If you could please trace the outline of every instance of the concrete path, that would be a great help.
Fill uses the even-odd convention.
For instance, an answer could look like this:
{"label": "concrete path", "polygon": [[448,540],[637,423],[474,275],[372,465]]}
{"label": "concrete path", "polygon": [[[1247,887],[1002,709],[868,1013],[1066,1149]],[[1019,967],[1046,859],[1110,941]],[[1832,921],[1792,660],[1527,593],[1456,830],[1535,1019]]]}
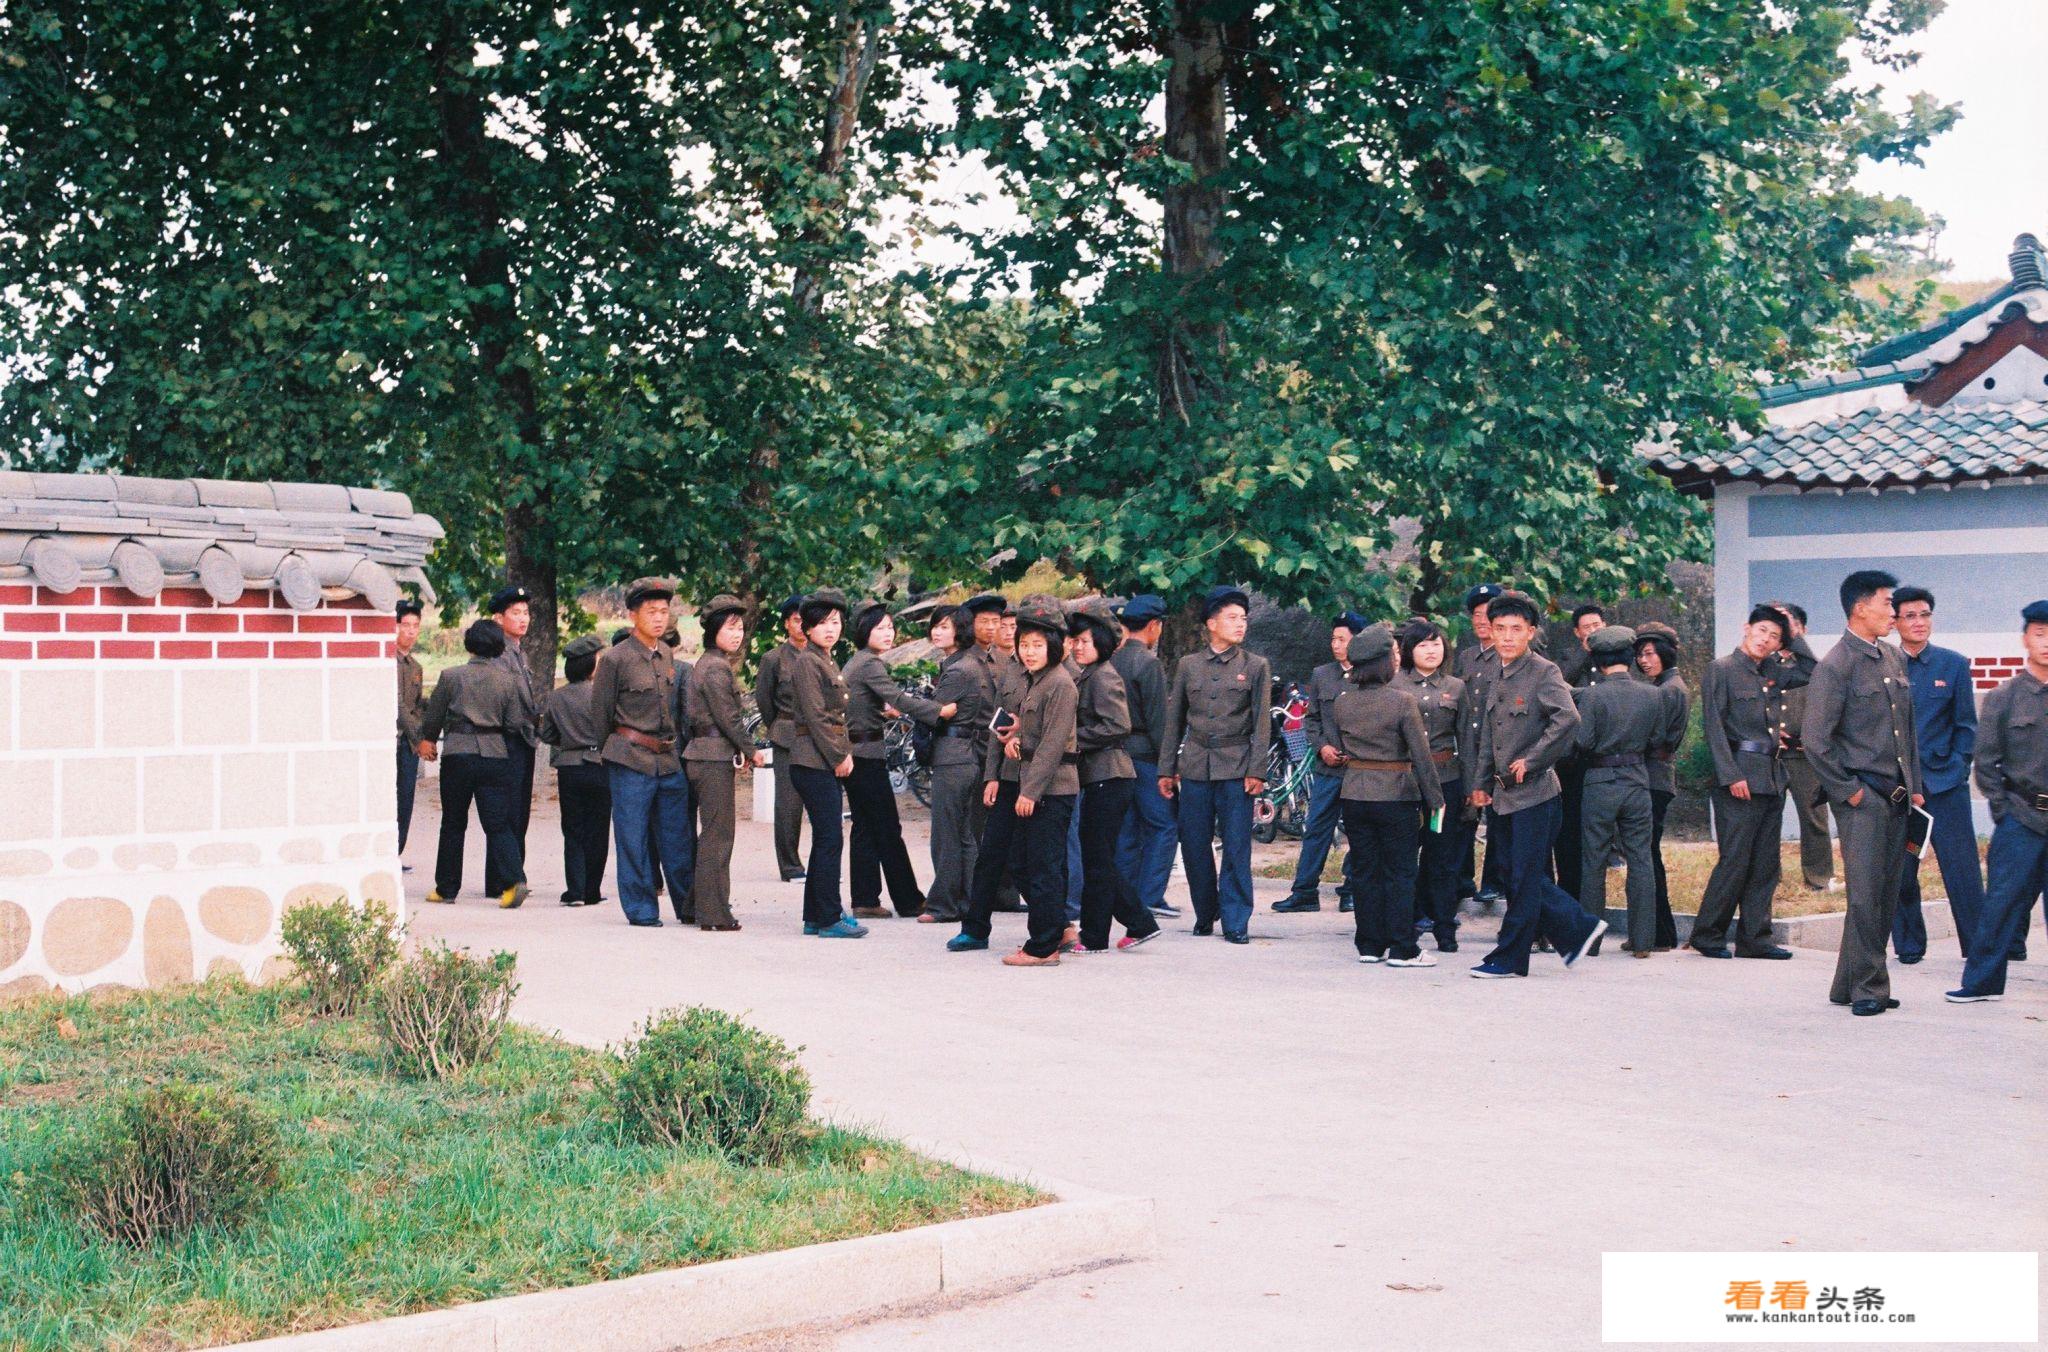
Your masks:
{"label": "concrete path", "polygon": [[[803,939],[797,886],[776,882],[766,827],[742,820],[734,892],[743,934],[630,930],[616,907],[561,909],[557,821],[545,803],[532,824],[534,901],[509,913],[468,894],[455,907],[414,907],[415,933],[520,953],[520,1017],[587,1043],[621,1039],[651,1010],[694,1001],[732,1010],[800,1045],[826,1114],[963,1152],[1002,1170],[1157,1198],[1162,1252],[1158,1261],[1043,1282],[996,1301],[826,1333],[809,1345],[850,1349],[1494,1348],[1584,1348],[1598,1344],[1602,1250],[1928,1250],[2048,1248],[2048,1170],[2041,1091],[2048,1062],[2048,949],[2039,930],[2003,1004],[1945,1005],[1961,965],[1950,949],[1892,975],[1902,1010],[1862,1020],[1826,1003],[1831,959],[1805,952],[1788,964],[1606,954],[1571,973],[1541,954],[1530,980],[1485,983],[1465,978],[1487,945],[1472,941],[1434,970],[1395,971],[1354,962],[1345,915],[1271,916],[1282,885],[1263,886],[1248,949],[1190,937],[1184,920],[1147,948],[1023,972],[999,967],[998,953],[1021,938],[1022,916],[1001,916],[990,953],[954,956],[940,950],[951,928],[885,920],[862,942]],[[430,875],[435,807],[423,792],[407,888],[417,898]],[[910,823],[914,853],[927,876],[922,822]]]}

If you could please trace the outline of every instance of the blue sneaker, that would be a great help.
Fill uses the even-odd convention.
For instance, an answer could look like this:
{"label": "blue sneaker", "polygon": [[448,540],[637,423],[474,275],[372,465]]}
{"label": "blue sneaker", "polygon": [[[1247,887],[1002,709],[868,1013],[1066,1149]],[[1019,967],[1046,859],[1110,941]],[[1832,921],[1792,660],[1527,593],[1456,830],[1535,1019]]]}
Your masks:
{"label": "blue sneaker", "polygon": [[817,936],[820,932],[820,927],[813,923],[805,922],[803,926],[803,933],[807,936]]}
{"label": "blue sneaker", "polygon": [[1509,968],[1490,962],[1483,962],[1471,969],[1469,975],[1478,979],[1495,979],[1510,978],[1522,975]]}
{"label": "blue sneaker", "polygon": [[949,939],[946,945],[947,951],[955,953],[986,950],[989,946],[987,939],[978,939],[962,932]]}
{"label": "blue sneaker", "polygon": [[1573,951],[1563,956],[1564,965],[1569,969],[1596,947],[1599,940],[1609,927],[1605,920],[1594,920],[1589,930]]}
{"label": "blue sneaker", "polygon": [[843,915],[831,925],[822,927],[817,930],[817,937],[834,938],[864,938],[869,932],[867,928],[857,923],[848,916]]}

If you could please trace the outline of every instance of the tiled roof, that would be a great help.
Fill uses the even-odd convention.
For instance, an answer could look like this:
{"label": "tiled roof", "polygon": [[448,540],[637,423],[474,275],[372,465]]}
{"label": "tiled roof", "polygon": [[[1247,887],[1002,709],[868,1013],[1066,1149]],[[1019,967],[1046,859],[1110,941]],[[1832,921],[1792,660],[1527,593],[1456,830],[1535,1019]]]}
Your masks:
{"label": "tiled roof", "polygon": [[1925,361],[1915,360],[1889,363],[1821,374],[1813,377],[1762,388],[1760,393],[1763,406],[1769,408],[1831,394],[1887,385],[1916,382],[1931,372],[1932,366]]}
{"label": "tiled roof", "polygon": [[307,483],[260,483],[198,479],[159,479],[113,474],[53,474],[0,470],[0,578],[26,576],[60,594],[92,582],[115,582],[140,595],[153,596],[166,585],[199,585],[224,604],[251,586],[274,587],[297,609],[317,606],[324,590],[362,594],[380,609],[390,609],[400,597],[400,582],[414,583],[429,600],[433,594],[421,567],[444,531],[434,518],[414,512],[409,497],[399,492]]}
{"label": "tiled roof", "polygon": [[2021,402],[2007,405],[1933,408],[1915,404],[1887,410],[1868,409],[1847,417],[1773,429],[1715,456],[1687,457],[1660,447],[1649,452],[1652,463],[1684,487],[1737,480],[1819,487],[1857,487],[1979,480],[2048,472],[2048,403]]}

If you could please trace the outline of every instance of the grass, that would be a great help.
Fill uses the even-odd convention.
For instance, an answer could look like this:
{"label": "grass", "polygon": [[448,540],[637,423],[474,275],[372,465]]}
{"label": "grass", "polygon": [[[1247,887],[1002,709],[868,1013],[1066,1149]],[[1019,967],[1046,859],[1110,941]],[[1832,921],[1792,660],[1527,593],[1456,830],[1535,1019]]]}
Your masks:
{"label": "grass", "polygon": [[[47,998],[0,1009],[0,1348],[184,1348],[301,1331],[1031,1206],[1046,1199],[1028,1188],[943,1166],[884,1140],[822,1126],[784,1167],[750,1169],[629,1138],[607,1119],[599,1093],[608,1057],[514,1026],[497,1060],[453,1082],[417,1083],[387,1075],[363,1022],[309,1017],[288,988],[215,983],[108,1000]],[[139,1254],[97,1237],[68,1216],[50,1181],[52,1162],[83,1118],[128,1085],[174,1079],[225,1083],[278,1114],[292,1153],[284,1192],[240,1232],[205,1231]]]}

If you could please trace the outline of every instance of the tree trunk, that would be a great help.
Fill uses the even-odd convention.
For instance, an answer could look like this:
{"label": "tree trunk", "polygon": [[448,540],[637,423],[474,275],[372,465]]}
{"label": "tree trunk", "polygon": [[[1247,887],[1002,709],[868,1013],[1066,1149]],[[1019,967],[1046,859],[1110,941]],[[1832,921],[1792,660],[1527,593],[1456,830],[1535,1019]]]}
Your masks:
{"label": "tree trunk", "polygon": [[516,435],[519,450],[501,466],[507,498],[503,526],[507,578],[531,593],[532,624],[521,646],[525,659],[544,689],[552,687],[559,629],[558,579],[548,517],[551,492],[544,470],[548,458],[532,370],[514,359],[525,340],[517,306],[519,275],[501,204],[492,177],[484,100],[458,68],[473,48],[454,5],[444,10],[432,50],[441,155],[450,177],[446,205],[452,225],[466,232],[471,246],[463,263],[463,278],[471,296],[468,314],[481,370],[493,386]]}
{"label": "tree trunk", "polygon": [[[1164,262],[1169,274],[1181,280],[1178,310],[1184,311],[1222,260],[1217,234],[1223,210],[1223,195],[1216,182],[1228,161],[1225,28],[1198,0],[1178,0],[1174,25],[1166,37],[1167,75],[1164,154],[1191,167],[1191,179],[1170,187],[1164,195]],[[1162,412],[1187,423],[1194,408],[1220,384],[1226,348],[1225,328],[1220,320],[1186,318],[1178,312],[1170,320],[1159,357],[1158,390]]]}

